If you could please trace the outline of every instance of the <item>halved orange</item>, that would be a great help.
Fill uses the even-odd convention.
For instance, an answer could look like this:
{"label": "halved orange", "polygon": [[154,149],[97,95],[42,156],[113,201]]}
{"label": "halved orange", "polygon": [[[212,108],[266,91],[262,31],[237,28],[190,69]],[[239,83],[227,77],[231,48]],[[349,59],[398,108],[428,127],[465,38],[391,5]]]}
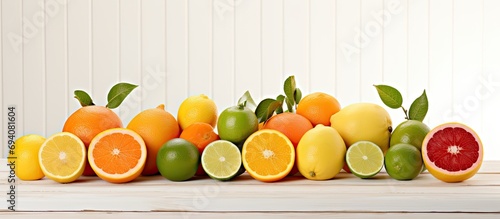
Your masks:
{"label": "halved orange", "polygon": [[123,128],[113,128],[99,133],[92,141],[89,146],[88,157],[89,162],[92,168],[101,179],[114,183],[122,183],[131,181],[138,177],[144,168],[147,154],[147,150],[144,141],[139,134],[129,129]]}
{"label": "halved orange", "polygon": [[274,130],[267,129],[263,129],[252,134],[244,143],[242,151],[242,156],[243,164],[247,172],[255,179],[265,182],[272,182],[280,180],[289,174],[295,162],[295,150],[291,141],[282,133]]}

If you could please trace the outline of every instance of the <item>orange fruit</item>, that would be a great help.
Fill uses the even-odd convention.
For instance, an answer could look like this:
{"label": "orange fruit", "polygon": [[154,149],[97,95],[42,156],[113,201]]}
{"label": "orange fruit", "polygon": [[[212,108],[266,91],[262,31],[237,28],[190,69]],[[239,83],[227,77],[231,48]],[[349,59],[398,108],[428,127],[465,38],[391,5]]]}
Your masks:
{"label": "orange fruit", "polygon": [[[200,155],[202,154],[206,146],[212,142],[220,139],[218,135],[214,132],[214,128],[210,124],[206,123],[197,122],[189,126],[181,132],[180,138],[187,140],[192,143],[198,148]],[[198,169],[196,175],[206,175],[201,164]]]}
{"label": "orange fruit", "polygon": [[297,113],[303,116],[309,120],[314,126],[321,124],[328,126],[330,125],[330,120],[331,116],[338,112],[342,108],[336,98],[328,94],[320,92],[315,92],[317,93],[312,93],[304,97],[299,103],[297,107]]}
{"label": "orange fruit", "polygon": [[[111,110],[103,106],[87,106],[80,108],[70,115],[66,121],[63,127],[62,132],[69,132],[75,135],[82,140],[82,141],[88,150],[90,143],[95,136],[103,131],[113,128],[119,128],[123,127],[122,123],[118,115]],[[95,174],[89,164],[86,161],[84,173],[83,171],[83,175],[87,176],[91,176],[95,175]]]}
{"label": "orange fruit", "polygon": [[[313,128],[313,126],[310,121],[306,118],[298,114],[287,112],[285,112],[271,117],[268,121],[264,124],[263,129],[271,129],[276,130],[282,133],[287,136],[294,146],[295,150],[300,140],[304,134],[308,131]],[[290,174],[291,175],[297,174],[298,170],[295,164]]]}
{"label": "orange fruit", "polygon": [[158,173],[158,170],[156,162],[156,157],[160,148],[163,144],[171,139],[179,137],[180,131],[178,123],[172,114],[164,110],[164,105],[160,104],[158,107],[144,110],[135,116],[130,122],[127,127],[140,135],[146,144],[148,154],[142,175],[153,175]]}
{"label": "orange fruit", "polygon": [[468,179],[475,175],[481,166],[483,158],[483,145],[477,133],[471,128],[463,124],[453,122],[440,125],[431,130],[426,136],[422,145],[422,155],[425,166],[430,173],[436,178],[445,182],[460,182]]}
{"label": "orange fruit", "polygon": [[89,163],[95,172],[101,179],[114,183],[122,183],[131,181],[138,177],[142,171],[145,165],[147,155],[147,151],[145,143],[140,135],[129,129],[121,128],[113,128],[105,131],[97,135],[92,141],[89,147],[88,156]]}
{"label": "orange fruit", "polygon": [[247,140],[244,143],[242,151],[242,156],[243,164],[247,172],[255,179],[265,182],[272,182],[280,180],[289,174],[295,162],[295,151],[292,143],[285,135],[278,131],[268,129],[264,129],[256,132],[249,136]]}

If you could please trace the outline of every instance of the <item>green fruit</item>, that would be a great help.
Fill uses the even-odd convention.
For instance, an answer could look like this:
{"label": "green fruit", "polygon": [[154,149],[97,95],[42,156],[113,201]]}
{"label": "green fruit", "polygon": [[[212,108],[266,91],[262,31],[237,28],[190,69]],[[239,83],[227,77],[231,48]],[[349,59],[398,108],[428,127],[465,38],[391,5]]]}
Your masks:
{"label": "green fruit", "polygon": [[384,155],[382,150],[374,143],[367,141],[360,141],[355,143],[349,147],[346,153],[346,162],[351,172],[355,175],[360,178],[370,178],[378,174],[384,165]]}
{"label": "green fruit", "polygon": [[226,140],[231,142],[237,144],[244,142],[250,135],[258,130],[258,120],[256,116],[253,111],[246,107],[240,106],[234,106],[226,109],[221,113],[217,122],[217,127],[219,136],[221,140]]}
{"label": "green fruit", "polygon": [[204,170],[211,178],[223,181],[231,179],[238,173],[242,164],[241,153],[237,146],[230,142],[225,140],[217,140],[209,144],[208,144],[203,153],[201,158],[201,162]]}
{"label": "green fruit", "polygon": [[198,149],[195,145],[184,139],[179,138],[175,138],[168,141],[160,148],[158,152],[156,161],[158,169],[161,175],[167,179],[174,181],[184,181],[189,179],[193,177],[197,171],[200,159],[200,155]]}
{"label": "green fruit", "polygon": [[385,168],[388,174],[393,178],[399,180],[411,180],[418,176],[421,172],[423,163],[421,153],[415,146],[408,144],[404,143],[400,143],[393,146],[389,148],[385,156]]}
{"label": "green fruit", "polygon": [[407,120],[398,125],[392,134],[390,141],[390,147],[397,144],[402,143],[410,144],[421,150],[423,140],[427,134],[430,130],[428,126],[420,121],[412,120]]}

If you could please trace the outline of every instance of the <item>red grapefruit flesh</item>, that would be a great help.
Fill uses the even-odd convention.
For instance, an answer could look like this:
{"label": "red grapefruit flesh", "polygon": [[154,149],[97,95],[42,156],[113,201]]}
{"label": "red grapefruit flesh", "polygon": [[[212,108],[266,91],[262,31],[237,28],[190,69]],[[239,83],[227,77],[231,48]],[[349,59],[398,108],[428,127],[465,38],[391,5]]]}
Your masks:
{"label": "red grapefruit flesh", "polygon": [[429,172],[436,178],[445,182],[460,182],[468,179],[475,175],[481,166],[483,158],[483,147],[480,138],[472,128],[460,123],[446,123],[436,127],[429,132],[425,138],[422,147],[422,154],[425,165]]}

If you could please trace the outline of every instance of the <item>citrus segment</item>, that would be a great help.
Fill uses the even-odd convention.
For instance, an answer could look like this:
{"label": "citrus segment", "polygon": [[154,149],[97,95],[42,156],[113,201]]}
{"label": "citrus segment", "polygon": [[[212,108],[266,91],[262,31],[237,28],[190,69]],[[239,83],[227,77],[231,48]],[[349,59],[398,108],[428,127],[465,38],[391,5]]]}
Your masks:
{"label": "citrus segment", "polygon": [[222,140],[218,140],[209,144],[205,149],[201,157],[201,161],[203,168],[208,175],[212,178],[219,180],[228,180],[232,178],[236,175],[240,168],[242,163],[240,151],[237,146],[232,143],[228,141]]}
{"label": "citrus segment", "polygon": [[66,132],[62,132],[53,135],[46,140],[42,145],[38,153],[40,166],[45,176],[59,183],[67,183],[72,182],[81,176],[84,170],[86,158],[86,149],[84,143],[74,134]]}
{"label": "citrus segment", "polygon": [[355,143],[349,147],[346,153],[346,162],[351,172],[355,175],[361,178],[369,178],[374,176],[379,173],[384,165],[384,155],[382,150],[375,144],[371,142],[367,141],[361,141]]}
{"label": "citrus segment", "polygon": [[422,148],[423,160],[429,172],[435,177],[446,182],[458,182],[466,180],[475,175],[481,166],[483,157],[483,148],[481,140],[474,130],[464,124],[456,123],[446,123],[436,127],[430,131],[424,140]]}
{"label": "citrus segment", "polygon": [[114,183],[122,183],[131,181],[139,176],[143,169],[146,161],[147,150],[144,142],[140,135],[129,129],[121,128],[115,128],[103,132],[97,135],[92,141],[89,147],[89,163],[98,176],[104,180]]}
{"label": "citrus segment", "polygon": [[265,182],[271,182],[280,180],[290,172],[295,162],[295,151],[292,143],[285,135],[275,130],[264,129],[256,132],[249,136],[243,146],[242,154],[243,164],[248,173],[255,179]]}

